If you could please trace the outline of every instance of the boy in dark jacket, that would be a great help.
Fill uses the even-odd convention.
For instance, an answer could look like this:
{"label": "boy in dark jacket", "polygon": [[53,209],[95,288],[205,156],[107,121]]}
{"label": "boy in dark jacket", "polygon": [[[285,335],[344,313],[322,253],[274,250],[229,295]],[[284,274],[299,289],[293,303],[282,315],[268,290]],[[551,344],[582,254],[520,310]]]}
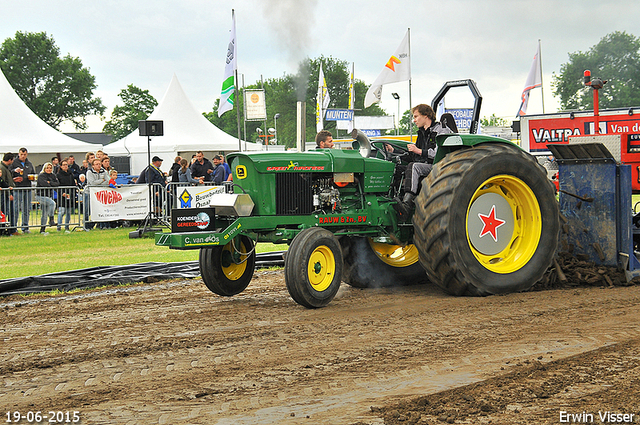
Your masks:
{"label": "boy in dark jacket", "polygon": [[416,143],[407,145],[410,162],[407,166],[405,173],[404,188],[404,196],[402,200],[396,199],[397,203],[394,207],[403,221],[407,220],[414,205],[414,200],[418,192],[420,180],[431,172],[437,149],[436,140],[436,135],[452,133],[450,129],[441,125],[436,119],[435,111],[428,105],[424,104],[420,104],[412,108],[413,120],[418,128],[418,135]]}

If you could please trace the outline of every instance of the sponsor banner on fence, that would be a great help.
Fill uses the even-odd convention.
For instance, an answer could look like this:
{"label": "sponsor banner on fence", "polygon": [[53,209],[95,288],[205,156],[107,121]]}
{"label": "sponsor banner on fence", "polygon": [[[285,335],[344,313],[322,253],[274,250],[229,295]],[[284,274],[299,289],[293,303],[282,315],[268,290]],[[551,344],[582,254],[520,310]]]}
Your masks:
{"label": "sponsor banner on fence", "polygon": [[144,220],[149,211],[149,189],[147,185],[124,185],[118,188],[104,187],[89,187],[85,190],[90,190],[90,208],[91,220],[98,222],[121,220]]}
{"label": "sponsor banner on fence", "polygon": [[215,231],[215,223],[214,219],[215,215],[215,208],[198,208],[188,209],[184,208],[182,209],[173,209],[171,216],[172,232],[192,232]]}
{"label": "sponsor banner on fence", "polygon": [[176,193],[178,197],[177,208],[204,208],[209,207],[212,196],[217,193],[224,193],[224,186],[176,186]]}

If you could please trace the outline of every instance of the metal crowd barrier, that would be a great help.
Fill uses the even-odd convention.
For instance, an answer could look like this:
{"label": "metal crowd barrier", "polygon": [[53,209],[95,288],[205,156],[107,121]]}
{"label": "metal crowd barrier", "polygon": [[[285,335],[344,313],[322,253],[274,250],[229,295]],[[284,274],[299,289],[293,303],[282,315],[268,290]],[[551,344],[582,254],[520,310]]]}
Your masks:
{"label": "metal crowd barrier", "polygon": [[[0,189],[0,210],[4,215],[6,223],[2,223],[2,214],[0,214],[0,232],[12,233],[18,230],[40,231],[43,226],[45,231],[66,230],[72,231],[79,227],[89,229],[95,226],[102,227],[107,225],[91,221],[88,191],[74,187],[42,188],[37,187],[4,189]],[[207,182],[203,184],[193,185],[185,183],[170,183],[164,188],[159,184],[150,185],[151,197],[152,218],[168,225],[171,223],[171,212],[173,208],[185,207],[185,202],[190,202],[189,195],[185,195],[185,188],[189,186],[191,191],[205,193],[207,197],[214,193],[223,191],[223,186]],[[42,196],[44,191],[49,191],[51,196]],[[198,206],[195,199],[192,207]]]}
{"label": "metal crowd barrier", "polygon": [[3,214],[5,222],[0,224],[0,230],[6,233],[13,233],[19,230],[31,232],[33,229],[49,231],[54,230],[72,230],[82,225],[82,209],[83,205],[81,192],[77,187],[43,188],[32,187],[28,188],[17,187],[9,189],[0,189],[0,210]]}

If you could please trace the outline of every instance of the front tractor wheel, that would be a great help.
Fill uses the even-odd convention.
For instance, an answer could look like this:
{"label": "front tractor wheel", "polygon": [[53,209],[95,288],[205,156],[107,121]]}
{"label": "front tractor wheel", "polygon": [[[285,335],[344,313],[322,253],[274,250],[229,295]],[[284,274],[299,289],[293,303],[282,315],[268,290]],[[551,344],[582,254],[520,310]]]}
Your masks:
{"label": "front tractor wheel", "polygon": [[201,248],[199,256],[199,266],[201,275],[204,282],[208,289],[216,294],[223,296],[232,296],[241,293],[248,285],[252,278],[254,272],[256,255],[253,241],[244,235],[233,239],[225,245],[208,248]]}
{"label": "front tractor wheel", "polygon": [[319,308],[328,305],[335,296],[340,286],[343,264],[342,252],[338,241],[330,231],[317,227],[302,230],[292,241],[285,259],[285,283],[291,297],[299,304],[308,308]]}
{"label": "front tractor wheel", "polygon": [[545,173],[532,156],[512,145],[500,144],[483,144],[472,148],[451,153],[436,165],[422,184],[421,194],[416,198],[416,211],[414,215],[414,240],[420,252],[420,261],[433,281],[448,292],[457,295],[486,295],[527,290],[540,279],[553,260],[558,242],[559,230],[559,211],[553,188]]}

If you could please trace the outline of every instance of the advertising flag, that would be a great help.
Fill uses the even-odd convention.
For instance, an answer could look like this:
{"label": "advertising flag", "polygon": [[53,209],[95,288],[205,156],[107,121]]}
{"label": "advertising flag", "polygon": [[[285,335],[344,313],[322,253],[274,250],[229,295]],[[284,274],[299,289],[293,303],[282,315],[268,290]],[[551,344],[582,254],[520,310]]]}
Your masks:
{"label": "advertising flag", "polygon": [[355,109],[355,99],[354,78],[354,63],[352,63],[352,68],[349,81],[349,91],[348,108],[352,110]]}
{"label": "advertising flag", "polygon": [[364,106],[366,108],[375,103],[380,102],[382,91],[382,86],[386,84],[411,80],[411,68],[409,46],[409,30],[395,53],[389,58],[382,71],[367,92],[365,97]]}
{"label": "advertising flag", "polygon": [[226,63],[220,101],[218,109],[218,115],[219,117],[226,112],[233,109],[235,98],[235,72],[237,68],[236,41],[235,13],[232,9],[232,25],[229,45],[226,57]]}
{"label": "advertising flag", "polygon": [[[354,68],[355,66],[353,62],[352,64],[352,68],[349,81],[349,93],[348,108],[353,111],[355,108],[355,99],[354,76]],[[348,131],[350,134],[354,127],[353,126],[353,114],[348,126]]]}
{"label": "advertising flag", "polygon": [[316,124],[318,133],[323,129],[323,112],[329,105],[330,97],[328,91],[326,82],[323,71],[322,64],[320,64],[319,76],[318,85],[317,102],[316,109]]}
{"label": "advertising flag", "polygon": [[534,88],[542,86],[541,65],[540,58],[540,45],[538,45],[538,48],[533,60],[528,77],[527,78],[524,89],[521,96],[521,104],[517,114],[516,118],[526,115],[526,113],[529,97],[529,92]]}

